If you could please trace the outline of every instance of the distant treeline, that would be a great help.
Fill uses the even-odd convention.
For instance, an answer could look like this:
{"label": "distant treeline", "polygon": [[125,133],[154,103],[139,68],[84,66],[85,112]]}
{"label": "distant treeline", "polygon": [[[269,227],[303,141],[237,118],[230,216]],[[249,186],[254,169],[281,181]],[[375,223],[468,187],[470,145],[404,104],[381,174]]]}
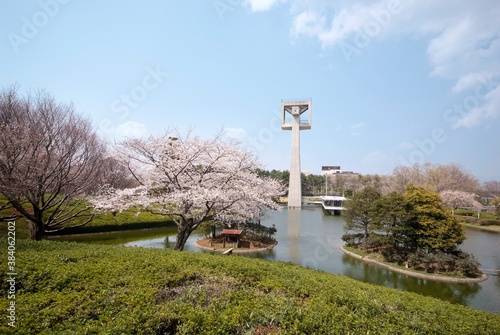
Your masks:
{"label": "distant treeline", "polygon": [[[307,175],[301,174],[302,196],[333,195],[342,195],[349,197],[367,187],[372,187],[378,190],[383,194],[388,194],[392,192],[403,194],[407,185],[411,184],[438,193],[447,190],[475,193],[486,201],[500,197],[500,181],[491,181],[480,183],[476,177],[460,165],[453,163],[443,165],[430,163],[420,164],[416,163],[412,166],[397,166],[390,175],[365,174],[344,174],[330,175],[326,181],[324,176],[311,174]],[[279,180],[288,185],[290,173],[286,171],[273,170],[269,171],[265,170],[256,170],[259,175],[273,178]]]}

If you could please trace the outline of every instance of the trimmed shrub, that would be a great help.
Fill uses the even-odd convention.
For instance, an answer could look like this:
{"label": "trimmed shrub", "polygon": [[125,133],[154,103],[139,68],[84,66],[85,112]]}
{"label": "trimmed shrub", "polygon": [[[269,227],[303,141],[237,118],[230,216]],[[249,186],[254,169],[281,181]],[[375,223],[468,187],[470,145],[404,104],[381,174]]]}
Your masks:
{"label": "trimmed shrub", "polygon": [[481,226],[485,226],[496,225],[500,226],[500,222],[499,220],[485,219],[480,219],[479,224]]}
{"label": "trimmed shrub", "polygon": [[480,219],[474,217],[462,216],[455,216],[459,219],[458,220],[463,222],[475,224],[479,222]]}
{"label": "trimmed shrub", "polygon": [[[493,314],[409,292],[404,292],[282,262],[272,262],[251,258],[180,252],[169,250],[81,244],[49,241],[36,241],[19,240],[16,245],[17,281],[16,306],[17,328],[10,328],[5,321],[0,324],[0,333],[5,334],[261,334],[269,333],[296,334],[497,334],[500,327],[500,315]],[[9,288],[6,262],[0,264],[0,309],[5,311],[9,303],[6,292]],[[0,239],[1,245],[6,245],[7,239]]]}

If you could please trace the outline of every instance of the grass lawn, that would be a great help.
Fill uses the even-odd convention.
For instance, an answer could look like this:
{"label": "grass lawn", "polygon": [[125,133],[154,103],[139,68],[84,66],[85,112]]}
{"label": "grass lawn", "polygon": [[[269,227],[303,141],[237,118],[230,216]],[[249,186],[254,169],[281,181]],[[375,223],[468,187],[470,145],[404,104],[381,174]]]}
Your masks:
{"label": "grass lawn", "polygon": [[498,225],[489,225],[487,226],[481,225],[477,223],[470,223],[462,221],[461,220],[460,224],[462,224],[470,226],[488,230],[493,231],[500,232],[500,226]]}
{"label": "grass lawn", "polygon": [[[0,333],[5,334],[264,334],[272,333],[298,334],[500,334],[500,316],[408,292],[404,292],[286,263],[239,257],[114,246],[76,244],[64,242],[18,240],[16,247],[16,329],[10,328],[5,320],[0,324]],[[5,314],[9,301],[6,294],[9,287],[6,262],[1,262],[2,290],[0,308]],[[0,238],[0,243],[5,246],[7,241]]]}
{"label": "grass lawn", "polygon": [[[128,210],[121,213],[112,213],[95,215],[92,221],[83,227],[69,228],[56,233],[59,234],[79,234],[129,230],[150,228],[169,227],[175,227],[175,225],[168,217],[159,215],[154,215],[148,212],[139,212],[136,210]],[[18,219],[16,222],[16,234],[18,238],[27,238],[29,233],[28,226],[24,219]],[[0,236],[7,236],[7,224],[3,222],[0,226]],[[80,222],[84,222],[85,219],[79,218],[69,223],[68,226],[76,225]]]}

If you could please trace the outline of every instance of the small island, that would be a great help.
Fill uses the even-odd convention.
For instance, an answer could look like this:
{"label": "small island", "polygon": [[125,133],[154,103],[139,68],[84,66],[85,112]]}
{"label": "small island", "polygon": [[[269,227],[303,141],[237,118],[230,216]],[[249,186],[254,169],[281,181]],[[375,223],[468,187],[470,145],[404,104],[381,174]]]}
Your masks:
{"label": "small island", "polygon": [[386,268],[390,270],[426,279],[455,282],[478,282],[486,280],[488,276],[482,273],[479,269],[480,264],[474,256],[462,251],[458,247],[466,238],[463,228],[459,225],[458,220],[445,210],[440,195],[425,189],[409,184],[402,195],[394,192],[384,196],[377,190],[369,187],[355,194],[352,199],[345,205],[347,209],[344,217],[346,221],[345,233],[342,238],[347,244],[341,248],[343,252],[351,256]]}
{"label": "small island", "polygon": [[[217,233],[213,227],[205,227],[205,237],[195,242],[195,246],[203,250],[224,253],[222,254],[237,253],[252,253],[270,250],[278,244],[277,240],[272,237],[276,231],[276,227],[266,227],[259,224],[247,224],[244,225],[243,229],[225,229]],[[211,236],[206,235],[210,235],[209,231],[211,232]]]}

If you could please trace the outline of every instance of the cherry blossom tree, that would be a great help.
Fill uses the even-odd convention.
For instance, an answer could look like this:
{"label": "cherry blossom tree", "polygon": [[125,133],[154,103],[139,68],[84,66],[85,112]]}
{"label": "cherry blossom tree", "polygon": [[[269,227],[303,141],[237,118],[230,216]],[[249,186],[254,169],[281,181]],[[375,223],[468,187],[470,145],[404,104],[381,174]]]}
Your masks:
{"label": "cherry blossom tree", "polygon": [[475,194],[471,193],[459,191],[454,191],[448,190],[440,193],[443,203],[448,206],[452,207],[452,214],[454,214],[454,210],[459,208],[466,207],[473,207],[478,213],[481,209],[481,204],[475,200]]}
{"label": "cherry blossom tree", "polygon": [[280,209],[273,199],[285,193],[285,187],[279,182],[270,178],[259,177],[256,172],[260,165],[252,153],[244,150],[228,140],[224,140],[221,133],[210,140],[203,140],[197,137],[184,136],[168,131],[164,135],[145,139],[130,139],[118,144],[116,158],[124,163],[140,184],[138,187],[120,190],[109,187],[102,190],[101,194],[91,200],[98,211],[120,211],[136,207],[154,214],[169,216],[178,228],[175,250],[182,250],[190,234],[202,223],[207,221],[222,222],[228,224],[242,222],[257,216],[263,208]]}

